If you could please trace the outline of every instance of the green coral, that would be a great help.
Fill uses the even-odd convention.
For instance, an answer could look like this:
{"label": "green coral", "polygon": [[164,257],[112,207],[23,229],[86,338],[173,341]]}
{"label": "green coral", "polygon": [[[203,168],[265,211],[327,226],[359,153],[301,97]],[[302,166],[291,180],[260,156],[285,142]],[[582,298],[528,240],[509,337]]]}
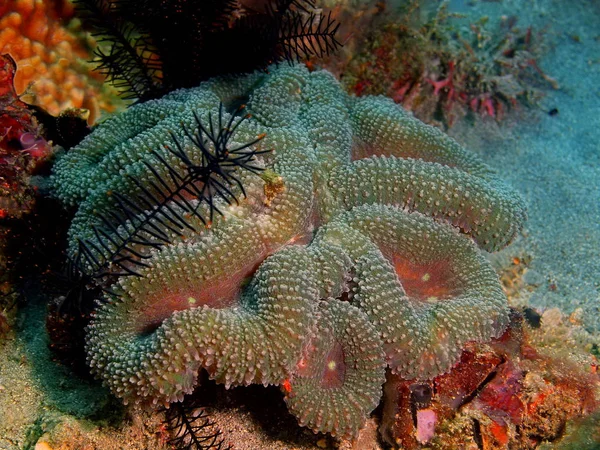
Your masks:
{"label": "green coral", "polygon": [[378,404],[381,393],[380,386],[384,383],[383,369],[383,356],[377,330],[370,324],[366,315],[349,304],[331,298],[327,303],[323,303],[318,312],[318,319],[314,337],[311,341],[288,385],[284,387],[288,407],[302,426],[309,426],[312,430],[344,435],[351,434],[363,424],[365,416]]}
{"label": "green coral", "polygon": [[[379,401],[385,366],[407,378],[430,378],[446,371],[456,363],[467,340],[484,341],[503,333],[508,320],[505,298],[494,273],[476,245],[490,251],[503,247],[519,232],[526,214],[520,197],[501,184],[480,160],[436,129],[423,124],[383,97],[350,98],[330,73],[300,66],[271,68],[270,72],[210,80],[193,89],[176,91],[162,99],[141,104],[106,122],[57,162],[53,177],[56,197],[78,208],[70,232],[70,253],[75,257],[85,241],[96,256],[106,254],[113,244],[99,233],[103,218],[118,208],[114,192],[134,198],[141,192],[157,192],[158,179],[170,184],[187,169],[167,148],[177,145],[195,162],[203,158],[191,131],[199,122],[219,128],[216,117],[232,123],[231,149],[251,142],[247,156],[264,173],[232,169],[240,182],[227,185],[239,203],[216,197],[213,205],[191,195],[183,202],[146,208],[166,208],[185,221],[185,226],[173,226],[155,219],[133,246],[128,262],[141,257],[136,276],[105,277],[99,281],[117,295],[98,308],[88,329],[87,350],[91,369],[124,401],[163,403],[175,402],[194,389],[198,371],[204,368],[212,378],[228,386],[255,384],[282,384],[290,410],[309,428],[342,436],[354,436]],[[134,216],[117,228],[102,230],[109,236],[135,226]],[[240,103],[247,103],[247,120],[234,117]],[[220,211],[205,227],[212,206]],[[218,143],[206,137],[206,146],[213,149]],[[156,235],[169,237],[156,246]]]}
{"label": "green coral", "polygon": [[495,272],[473,242],[463,237],[452,226],[437,222],[418,212],[407,212],[392,206],[376,204],[359,206],[339,215],[323,229],[317,240],[332,241],[344,249],[352,264],[356,285],[353,303],[366,313],[381,335],[387,363],[391,370],[406,379],[429,379],[448,371],[458,360],[464,344],[470,340],[486,341],[502,332],[508,324],[508,307]]}

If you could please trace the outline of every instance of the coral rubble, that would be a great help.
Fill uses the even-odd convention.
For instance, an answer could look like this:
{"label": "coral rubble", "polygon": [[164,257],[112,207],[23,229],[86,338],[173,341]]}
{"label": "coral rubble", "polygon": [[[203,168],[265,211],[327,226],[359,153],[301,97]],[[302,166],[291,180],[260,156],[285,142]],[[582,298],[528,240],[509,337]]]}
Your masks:
{"label": "coral rubble", "polygon": [[[526,219],[521,198],[501,183],[478,159],[435,128],[421,123],[385,97],[349,97],[330,73],[300,66],[271,67],[269,72],[212,79],[196,88],[177,90],[160,99],[142,103],[105,122],[56,162],[53,178],[55,196],[78,208],[69,233],[70,255],[106,294],[88,328],[87,347],[89,365],[117,396],[134,403],[167,403],[177,401],[194,389],[200,369],[228,387],[256,383],[281,385],[291,411],[312,430],[353,437],[380,400],[385,367],[410,379],[425,380],[447,372],[458,360],[467,341],[483,342],[502,334],[508,322],[508,307],[496,275],[477,246],[492,251],[512,241]],[[239,104],[246,103],[247,115],[241,118]]]}
{"label": "coral rubble", "polygon": [[[561,313],[555,309],[546,311],[536,329],[528,326],[520,314],[513,311],[510,325],[502,336],[485,344],[471,343],[466,346],[459,362],[448,372],[421,383],[414,382],[389,373],[384,391],[383,414],[380,430],[385,443],[407,449],[421,448],[422,444],[441,449],[468,448],[506,448],[535,449],[544,441],[556,445],[568,425],[597,413],[600,397],[600,379],[596,371],[597,361],[584,347],[595,340],[576,323],[567,324]],[[420,411],[429,413],[432,432],[424,436]],[[569,343],[569,352],[563,350],[564,341]],[[563,345],[557,346],[555,339],[562,339]]]}

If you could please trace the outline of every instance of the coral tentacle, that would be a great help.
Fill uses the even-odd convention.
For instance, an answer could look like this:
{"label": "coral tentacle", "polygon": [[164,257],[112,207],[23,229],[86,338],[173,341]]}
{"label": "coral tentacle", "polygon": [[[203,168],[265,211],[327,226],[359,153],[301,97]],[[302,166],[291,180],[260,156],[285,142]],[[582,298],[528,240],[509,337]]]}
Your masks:
{"label": "coral tentacle", "polygon": [[[289,247],[266,260],[255,275],[251,284],[242,292],[229,293],[232,298],[203,299],[205,285],[229,277],[225,267],[252,266],[255,255],[248,254],[245,261],[240,262],[238,253],[225,250],[221,255],[212,253],[203,247],[206,260],[201,259],[194,266],[194,273],[185,273],[174,279],[174,272],[170,271],[169,280],[172,285],[182,284],[175,300],[150,298],[163,291],[153,292],[151,277],[143,284],[132,278],[134,286],[123,285],[123,294],[117,301],[101,306],[88,328],[87,347],[90,365],[95,373],[102,374],[115,393],[127,401],[165,403],[181,400],[183,395],[192,391],[200,368],[206,369],[211,377],[228,386],[254,383],[278,384],[286,377],[300,358],[306,331],[312,328],[314,320],[313,310],[317,295],[314,279],[308,269],[306,251],[300,247]],[[169,312],[168,317],[157,322],[157,307]],[[238,239],[228,236],[238,249],[245,237],[240,232]],[[305,270],[297,269],[299,262]],[[189,257],[194,252],[186,249]],[[214,264],[217,259],[224,265]],[[302,284],[303,289],[293,289]]]}
{"label": "coral tentacle", "polygon": [[484,164],[473,153],[469,152],[453,139],[432,126],[423,124],[410,113],[404,110],[391,99],[384,97],[373,97],[367,96],[354,99],[351,116],[355,138],[353,150],[353,159],[359,159],[374,155],[418,159],[460,169],[476,176],[487,177],[492,173],[491,169]]}
{"label": "coral tentacle", "polygon": [[302,358],[284,391],[286,395],[285,400],[291,412],[298,417],[299,423],[320,432],[328,432],[335,436],[354,437],[365,420],[365,416],[376,407],[381,395],[381,386],[385,380],[383,368],[384,364],[378,334],[369,321],[364,313],[347,303],[333,299],[321,304],[315,336],[309,343]]}
{"label": "coral tentacle", "polygon": [[342,209],[347,210],[362,204],[389,204],[412,211],[417,211],[435,218],[447,221],[472,237],[483,248],[488,251],[494,251],[504,247],[513,240],[519,231],[525,215],[522,200],[503,186],[469,174],[463,171],[431,162],[411,159],[402,159],[391,156],[362,159],[335,169],[331,171],[328,185],[334,198],[338,199],[337,210],[333,208],[329,215],[333,216]]}

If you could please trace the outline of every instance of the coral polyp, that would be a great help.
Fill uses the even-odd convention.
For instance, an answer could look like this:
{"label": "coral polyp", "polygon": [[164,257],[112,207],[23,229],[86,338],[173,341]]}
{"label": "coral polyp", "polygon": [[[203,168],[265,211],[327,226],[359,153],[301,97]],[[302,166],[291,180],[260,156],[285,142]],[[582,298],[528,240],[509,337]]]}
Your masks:
{"label": "coral polyp", "polygon": [[449,370],[458,359],[465,343],[474,340],[483,342],[500,335],[508,325],[508,310],[504,295],[493,270],[472,241],[466,239],[449,225],[437,222],[417,212],[410,213],[387,205],[362,205],[337,217],[331,224],[341,228],[336,233],[352,261],[358,285],[353,302],[366,313],[381,335],[388,365],[393,373],[399,373],[406,379],[427,379]]}
{"label": "coral polyp", "polygon": [[291,381],[283,385],[286,396],[286,402],[291,412],[298,417],[300,424],[318,431],[326,431],[342,435],[350,435],[363,424],[365,415],[377,406],[381,393],[383,358],[377,331],[369,322],[366,315],[347,303],[332,299],[319,309],[319,319],[315,330],[316,334],[294,372]]}
{"label": "coral polyp", "polygon": [[[230,387],[257,383],[281,385],[291,413],[312,430],[353,437],[379,401],[386,365],[407,379],[427,379],[448,371],[457,362],[467,341],[483,342],[502,333],[508,322],[507,303],[495,274],[477,246],[491,251],[507,245],[520,230],[525,214],[521,198],[501,183],[479,159],[436,129],[419,122],[384,97],[349,97],[331,74],[297,65],[243,76],[212,79],[195,88],[176,91],[159,100],[145,102],[104,123],[57,162],[53,178],[56,197],[78,208],[70,232],[70,256],[104,254],[103,273],[94,279],[106,292],[88,328],[87,353],[92,370],[118,396],[133,403],[170,403],[193,391],[199,370],[206,370],[211,378]],[[222,142],[216,137],[234,126],[227,148],[244,148],[245,165],[235,165],[219,187],[229,194],[212,196],[204,178],[177,198],[159,195],[188,173],[189,164],[169,150],[175,145],[194,166],[206,167],[203,156],[216,154]],[[110,252],[118,241],[115,235],[128,236],[129,256],[112,259]],[[238,116],[241,103],[247,104],[244,121]],[[193,135],[194,125],[213,131]],[[136,270],[122,272],[128,264]]]}

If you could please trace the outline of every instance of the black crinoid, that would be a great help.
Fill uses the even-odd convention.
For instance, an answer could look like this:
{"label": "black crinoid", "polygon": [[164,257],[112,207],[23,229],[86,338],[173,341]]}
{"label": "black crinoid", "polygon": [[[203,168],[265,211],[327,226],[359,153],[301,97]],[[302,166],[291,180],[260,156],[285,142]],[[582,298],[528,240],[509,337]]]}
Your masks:
{"label": "black crinoid", "polygon": [[100,62],[99,67],[116,86],[122,90],[125,97],[141,101],[159,97],[173,89],[196,86],[204,80],[217,75],[241,73],[265,68],[272,63],[285,60],[290,62],[327,54],[341,46],[335,36],[338,26],[331,14],[325,15],[315,8],[314,0],[77,0],[78,5],[83,17],[99,37],[100,46],[96,52]]}
{"label": "black crinoid", "polygon": [[216,114],[209,114],[204,121],[194,114],[195,122],[191,128],[182,127],[188,142],[184,145],[180,138],[172,134],[164,152],[152,151],[151,157],[143,163],[148,171],[143,181],[130,177],[135,189],[130,193],[110,192],[111,203],[99,208],[88,236],[79,240],[77,248],[68,260],[62,273],[54,276],[52,293],[55,299],[48,310],[47,327],[51,337],[51,347],[58,359],[73,368],[77,373],[87,376],[87,370],[84,366],[84,330],[98,302],[111,302],[117,300],[119,294],[112,287],[120,276],[139,276],[139,271],[145,266],[150,252],[170,243],[174,236],[181,236],[184,231],[200,232],[193,227],[210,227],[215,215],[223,215],[219,205],[237,204],[240,196],[247,195],[240,178],[242,170],[257,174],[264,170],[257,163],[256,156],[270,151],[256,146],[265,137],[261,135],[247,141],[236,142],[237,127],[248,118],[243,105],[231,114],[227,114],[222,103]]}
{"label": "black crinoid", "polygon": [[[148,259],[147,249],[158,248],[170,243],[172,235],[179,235],[184,228],[195,231],[188,218],[195,217],[206,227],[210,227],[215,213],[223,215],[215,199],[230,205],[239,202],[235,190],[245,197],[246,193],[238,177],[239,171],[243,170],[258,174],[264,169],[256,165],[255,157],[271,150],[257,150],[254,146],[265,136],[261,135],[255,139],[236,146],[231,146],[231,140],[239,126],[247,117],[241,114],[245,107],[241,107],[225,121],[224,108],[221,103],[217,118],[209,114],[205,124],[195,115],[195,130],[184,128],[184,132],[201,156],[193,158],[175,136],[171,135],[172,145],[166,145],[165,149],[183,164],[184,170],[176,168],[157,151],[152,151],[153,162],[143,161],[151,176],[142,183],[132,176],[131,180],[137,188],[137,193],[132,195],[115,192],[111,193],[114,203],[104,211],[98,211],[99,224],[92,226],[93,238],[80,239],[76,260],[81,272],[98,280],[108,278],[109,282],[120,276],[139,276],[137,269],[146,266],[144,260]],[[108,289],[103,290],[110,297],[113,293]]]}
{"label": "black crinoid", "polygon": [[194,393],[187,396],[180,402],[172,403],[168,409],[164,410],[166,428],[170,435],[168,444],[179,450],[230,450],[232,447],[226,444],[221,431],[211,419],[207,411],[203,406],[203,401],[199,396]]}

